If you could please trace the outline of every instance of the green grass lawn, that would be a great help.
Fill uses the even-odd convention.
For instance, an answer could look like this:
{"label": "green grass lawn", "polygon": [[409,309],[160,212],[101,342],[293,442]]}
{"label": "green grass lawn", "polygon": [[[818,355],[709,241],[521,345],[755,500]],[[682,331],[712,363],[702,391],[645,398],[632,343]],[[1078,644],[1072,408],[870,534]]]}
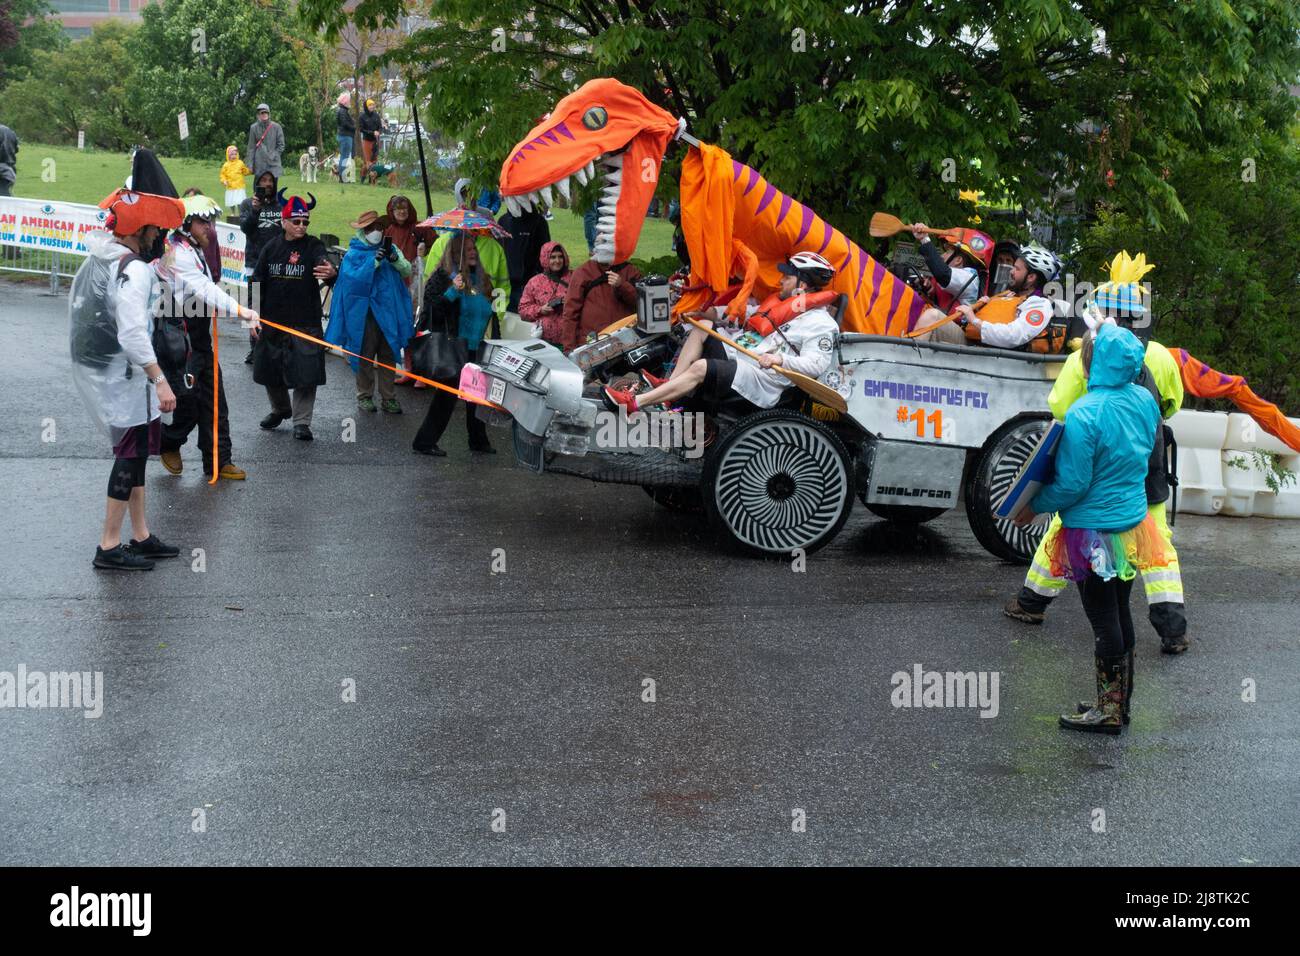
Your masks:
{"label": "green grass lawn", "polygon": [[[129,154],[22,143],[13,193],[17,197],[47,199],[94,204],[123,184],[130,171]],[[281,181],[288,195],[312,192],[319,201],[312,215],[312,234],[337,234],[345,244],[353,231],[348,224],[368,208],[382,212],[390,198],[399,191],[410,197],[418,212],[424,212],[423,189],[417,181],[411,189],[394,190],[386,185],[340,184],[329,180],[307,185],[300,181],[296,155],[285,157],[285,174]],[[218,179],[222,156],[203,160],[162,157],[162,162],[180,193],[193,186],[220,203],[224,201],[224,188]],[[565,245],[575,267],[588,259],[581,217],[568,210],[556,209],[550,227],[551,237]],[[636,258],[648,260],[671,254],[672,226],[664,219],[647,219],[636,252]],[[432,193],[434,213],[454,207],[450,193]],[[246,189],[251,192],[251,177],[246,177]]]}

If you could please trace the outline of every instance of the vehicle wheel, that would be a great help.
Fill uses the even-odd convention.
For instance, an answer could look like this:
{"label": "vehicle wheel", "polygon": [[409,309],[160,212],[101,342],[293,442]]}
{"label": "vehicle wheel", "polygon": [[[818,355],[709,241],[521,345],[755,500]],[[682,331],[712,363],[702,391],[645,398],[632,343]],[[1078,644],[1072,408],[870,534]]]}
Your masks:
{"label": "vehicle wheel", "polygon": [[1021,528],[1010,521],[993,517],[993,504],[1001,499],[1050,423],[1051,418],[1020,418],[1004,425],[990,437],[967,475],[964,493],[967,516],[971,529],[982,546],[996,557],[1016,563],[1028,564],[1046,530],[1045,524]]}
{"label": "vehicle wheel", "polygon": [[699,487],[643,485],[643,490],[658,504],[672,511],[684,514],[701,514],[704,510],[703,499]]}
{"label": "vehicle wheel", "polygon": [[888,521],[901,524],[918,524],[930,521],[945,513],[947,509],[871,503],[867,503],[866,507],[873,514]]}
{"label": "vehicle wheel", "polygon": [[797,548],[808,554],[824,545],[838,533],[851,511],[855,482],[844,444],[824,425],[798,412],[777,409],[758,412],[743,418],[711,448],[702,479],[704,505],[711,521],[743,549],[757,555],[788,556]]}

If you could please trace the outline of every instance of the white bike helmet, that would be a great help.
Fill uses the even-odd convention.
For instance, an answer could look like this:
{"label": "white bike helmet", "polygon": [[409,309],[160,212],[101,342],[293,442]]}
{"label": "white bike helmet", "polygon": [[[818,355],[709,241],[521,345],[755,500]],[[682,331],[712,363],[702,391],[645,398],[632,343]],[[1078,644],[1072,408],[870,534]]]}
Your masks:
{"label": "white bike helmet", "polygon": [[777,269],[784,274],[797,276],[803,280],[819,287],[827,285],[835,275],[834,267],[825,258],[818,254],[809,252],[797,252],[786,262],[778,264]]}
{"label": "white bike helmet", "polygon": [[1021,248],[1019,256],[1025,260],[1029,268],[1043,277],[1045,283],[1055,280],[1060,270],[1060,262],[1057,256],[1043,247],[1034,245],[1029,245]]}

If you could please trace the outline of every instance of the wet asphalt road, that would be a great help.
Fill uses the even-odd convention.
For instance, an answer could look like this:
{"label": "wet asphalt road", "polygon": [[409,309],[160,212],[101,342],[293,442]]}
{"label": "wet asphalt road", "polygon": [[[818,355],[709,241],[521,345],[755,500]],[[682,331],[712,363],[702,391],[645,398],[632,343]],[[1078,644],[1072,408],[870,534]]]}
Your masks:
{"label": "wet asphalt road", "polygon": [[[1139,657],[1133,728],[1118,740],[1059,731],[1054,716],[1090,690],[1091,637],[1075,593],[1061,600],[1038,629],[1003,618],[999,607],[1019,586],[1022,570],[990,559],[956,511],[910,534],[856,509],[842,534],[801,572],[732,555],[694,520],[659,509],[638,489],[528,473],[512,464],[505,431],[492,431],[502,455],[470,458],[459,412],[439,461],[409,453],[426,397],[403,390],[404,416],[359,415],[346,366],[331,358],[311,445],[256,428],[267,407],[233,327],[222,338],[236,457],[251,480],[208,487],[192,442],[179,479],[149,463],[151,523],[166,540],[206,554],[201,574],[184,557],[144,574],[107,574],[90,569],[110,463],[66,374],[66,301],[0,283],[0,475],[10,545],[0,550],[0,669],[103,671],[103,717],[67,710],[0,709],[0,864],[745,863],[1002,864],[1300,864],[1300,696],[1300,522],[1182,517],[1177,536],[1190,595],[1193,651],[1178,660],[1161,657],[1138,590]],[[985,720],[972,709],[894,709],[891,674],[924,669],[1000,672],[999,715]],[[358,418],[356,443],[340,440],[347,416]],[[1258,683],[1255,703],[1241,701],[1246,678]],[[793,810],[806,812],[806,832],[792,832]],[[496,548],[505,551],[505,573],[491,573]],[[344,680],[355,681],[356,702],[342,701]],[[206,832],[194,833],[194,810],[205,810]],[[643,702],[645,678],[654,680],[655,703]],[[40,440],[51,418],[57,440]]]}

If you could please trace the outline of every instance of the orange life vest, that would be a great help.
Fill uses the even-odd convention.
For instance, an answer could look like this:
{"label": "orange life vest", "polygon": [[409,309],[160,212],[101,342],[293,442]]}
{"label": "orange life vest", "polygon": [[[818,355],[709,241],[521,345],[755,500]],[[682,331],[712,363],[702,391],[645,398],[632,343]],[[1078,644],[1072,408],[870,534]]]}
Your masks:
{"label": "orange life vest", "polygon": [[833,290],[824,290],[816,292],[797,293],[785,299],[781,298],[779,293],[773,293],[759,305],[758,310],[745,320],[745,325],[764,337],[773,334],[774,330],[783,326],[793,319],[807,311],[830,304],[841,294]]}
{"label": "orange life vest", "polygon": [[[982,322],[994,324],[1009,324],[1016,319],[1019,306],[1029,296],[1013,294],[1009,289],[989,299],[984,305],[975,310]],[[1052,316],[1049,315],[1040,332],[1031,340],[1020,348],[1037,354],[1058,353],[1063,349],[1065,338],[1065,327],[1052,322]],[[980,333],[972,325],[967,325],[965,329],[966,337],[975,342],[981,341]]]}

